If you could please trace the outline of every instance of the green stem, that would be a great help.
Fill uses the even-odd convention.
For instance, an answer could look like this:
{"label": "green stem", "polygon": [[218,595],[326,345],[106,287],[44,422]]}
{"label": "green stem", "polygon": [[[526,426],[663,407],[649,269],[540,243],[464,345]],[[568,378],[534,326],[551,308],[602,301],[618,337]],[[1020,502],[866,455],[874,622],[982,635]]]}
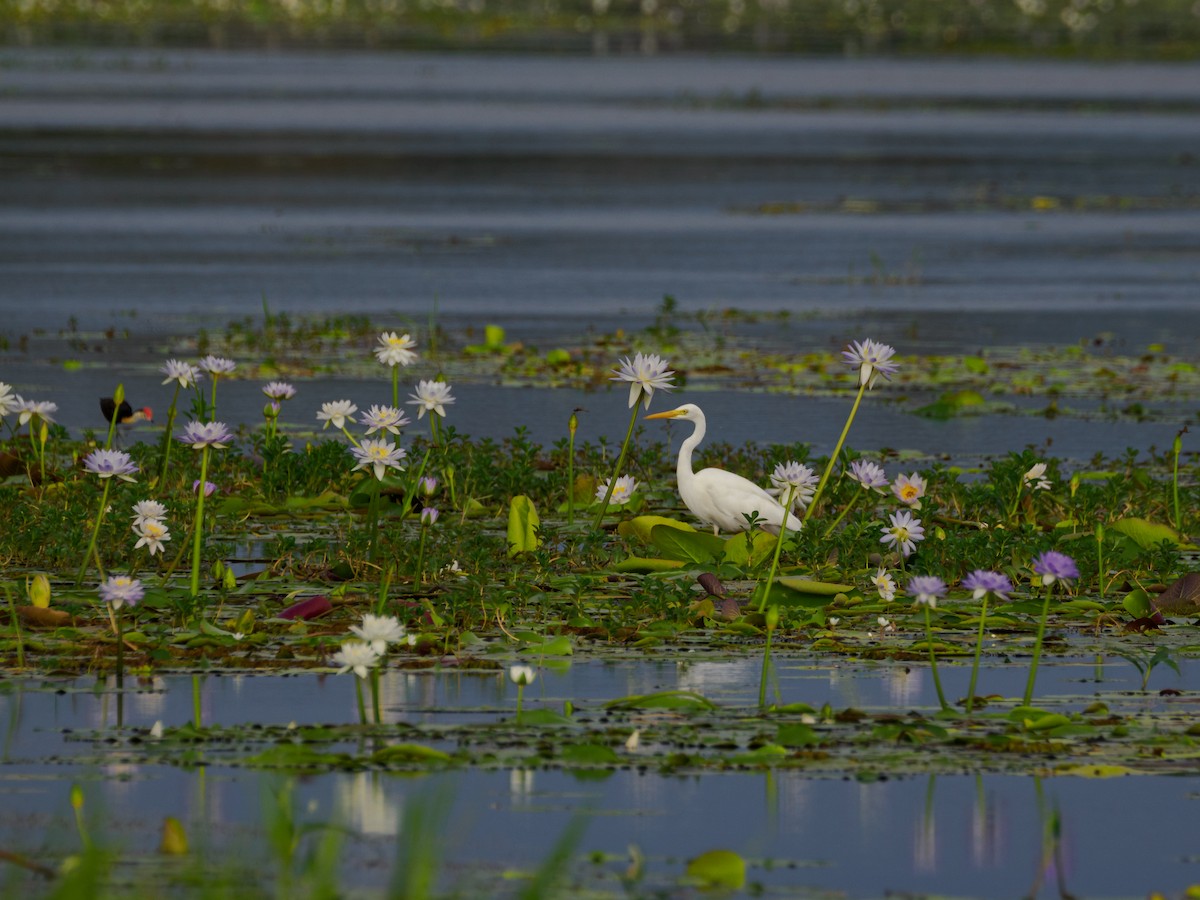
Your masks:
{"label": "green stem", "polygon": [[376,615],[383,615],[386,606],[387,596],[394,570],[394,566],[386,565],[382,568],[379,589],[377,597]]}
{"label": "green stem", "polygon": [[575,449],[575,439],[577,427],[577,415],[573,412],[569,420],[569,441],[567,498],[568,526],[572,526],[574,519],[574,488],[575,484],[574,471]]}
{"label": "green stem", "polygon": [[368,560],[372,563],[376,562],[379,525],[379,511],[382,483],[376,478],[369,504],[368,513],[369,543]]}
{"label": "green stem", "polygon": [[771,566],[761,600],[757,611],[761,613],[766,607],[773,585],[773,581],[777,571],[782,548],[787,532],[787,518],[790,511],[796,489],[795,485],[789,485],[787,501],[784,505],[784,514],[782,519]]}
{"label": "green stem", "polygon": [[392,406],[399,410],[399,402],[398,398],[399,386],[399,370],[398,366],[391,366],[391,373],[392,399]]}
{"label": "green stem", "polygon": [[203,515],[207,481],[209,446],[205,445],[201,451],[201,467],[199,483],[197,489],[197,499],[194,526],[190,591],[190,596],[194,601],[199,593],[199,578],[203,532]]}
{"label": "green stem", "polygon": [[216,400],[217,383],[219,379],[217,372],[212,372],[211,376],[212,387],[211,392],[210,417],[208,421],[212,422],[216,420],[217,409]]}
{"label": "green stem", "polygon": [[201,700],[200,675],[193,675],[192,682],[193,717],[194,727],[198,729],[202,728],[202,709]]}
{"label": "green stem", "polygon": [[966,706],[968,712],[973,711],[977,678],[981,656],[983,637],[984,637],[989,594],[985,592],[980,615],[980,620],[977,637],[977,644],[974,656],[972,671],[969,684]]}
{"label": "green stem", "polygon": [[1045,628],[1047,622],[1051,588],[1048,586],[1039,623],[1032,662],[1023,699],[1023,706],[1029,706],[1032,700],[1035,682],[1041,651]]}
{"label": "green stem", "polygon": [[824,534],[822,539],[827,539],[831,536],[838,526],[843,520],[850,510],[855,504],[861,494],[856,492]]}
{"label": "green stem", "polygon": [[599,530],[613,493],[617,479],[620,474],[632,436],[638,411],[638,404],[635,402],[631,410],[631,415],[629,423],[619,456],[612,475],[608,483],[608,487],[593,525],[593,530]]}
{"label": "green stem", "polygon": [[428,525],[422,522],[420,531],[419,546],[415,575],[414,576],[415,586],[419,588],[422,584],[423,578],[423,567],[428,529]]}
{"label": "green stem", "polygon": [[173,428],[177,412],[177,402],[181,386],[177,381],[174,394],[169,408],[164,439],[164,446],[158,482],[160,488],[165,483],[173,437]]}
{"label": "green stem", "polygon": [[4,588],[10,615],[10,619],[15,633],[17,649],[17,660],[18,668],[24,669],[25,663],[23,637],[10,586],[5,583]]}
{"label": "green stem", "polygon": [[765,709],[767,704],[766,698],[771,649],[772,637],[774,629],[768,621],[762,670],[760,679],[759,698],[759,709]]}
{"label": "green stem", "polygon": [[848,417],[825,469],[813,497],[805,511],[803,521],[807,522],[817,507],[821,497],[831,475],[867,387],[866,382],[860,386]]}
{"label": "green stem", "polygon": [[518,695],[517,699],[516,720],[517,725],[521,724],[523,708],[523,699],[524,685],[520,683],[517,684]]}
{"label": "green stem", "polygon": [[380,699],[379,680],[380,676],[377,668],[370,669],[370,676],[371,680],[370,684],[374,722],[377,725],[381,724],[381,712]]}
{"label": "green stem", "polygon": [[365,726],[367,723],[367,718],[362,687],[362,679],[356,676],[354,677],[356,689],[356,698],[360,720],[360,724]]}
{"label": "green stem", "polygon": [[118,610],[110,610],[113,616],[116,629],[116,673],[118,681],[122,678],[124,673],[123,644],[123,634],[122,619]]}
{"label": "green stem", "polygon": [[97,550],[98,533],[101,527],[107,505],[107,500],[111,484],[111,478],[104,478],[104,486],[95,523],[87,550],[76,581],[76,587],[80,586],[86,574],[89,563],[93,555]]}
{"label": "green stem", "polygon": [[930,605],[925,604],[925,620],[927,645],[931,667],[931,671],[938,699],[942,710],[947,711],[951,709],[944,695],[936,662],[932,633]]}

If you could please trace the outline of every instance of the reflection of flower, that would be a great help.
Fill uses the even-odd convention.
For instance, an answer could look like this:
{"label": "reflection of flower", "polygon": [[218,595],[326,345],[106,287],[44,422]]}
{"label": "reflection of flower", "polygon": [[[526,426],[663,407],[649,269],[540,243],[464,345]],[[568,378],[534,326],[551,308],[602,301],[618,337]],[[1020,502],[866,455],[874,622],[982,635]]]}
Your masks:
{"label": "reflection of flower", "polygon": [[112,605],[113,609],[120,609],[122,605],[133,607],[144,597],[144,590],[139,580],[126,576],[111,576],[99,585],[99,592],[102,600]]}
{"label": "reflection of flower", "polygon": [[879,539],[881,543],[893,545],[895,549],[899,549],[906,558],[916,550],[916,542],[924,540],[924,529],[919,519],[913,518],[909,510],[902,510],[889,515],[890,525],[885,524],[881,526],[885,532],[884,536]]}
{"label": "reflection of flower", "polygon": [[193,449],[200,450],[206,447],[222,449],[233,439],[233,435],[225,424],[221,422],[205,422],[189,421],[185,427],[183,434],[179,436],[180,442],[192,445]]}
{"label": "reflection of flower", "polygon": [[411,366],[417,359],[417,355],[413,350],[416,344],[409,334],[398,334],[394,332],[382,332],[378,339],[379,346],[374,351],[379,363],[393,367],[398,366]]}
{"label": "reflection of flower", "polygon": [[843,352],[843,359],[846,364],[859,367],[859,384],[871,389],[880,375],[889,380],[898,370],[898,364],[890,361],[896,351],[890,346],[866,338],[863,342],[852,342],[848,349]]}
{"label": "reflection of flower", "polygon": [[164,541],[169,541],[171,537],[167,527],[160,521],[156,519],[149,519],[139,524],[134,524],[133,529],[134,533],[138,535],[138,540],[135,545],[135,550],[145,546],[152,558],[156,553],[164,551]]}
{"label": "reflection of flower", "polygon": [[508,673],[510,680],[521,687],[532,683],[535,677],[534,671],[531,667],[522,665],[511,666]]}
{"label": "reflection of flower", "polygon": [[369,613],[364,615],[362,624],[357,626],[351,626],[350,631],[359,637],[379,655],[383,655],[389,643],[397,643],[405,639],[406,629],[395,617],[374,615]]}
{"label": "reflection of flower", "polygon": [[115,450],[95,449],[83,461],[84,467],[87,471],[97,475],[102,479],[116,477],[129,482],[135,481],[133,474],[139,471],[138,466],[133,463],[128,453]]}
{"label": "reflection of flower", "polygon": [[347,641],[342,644],[340,648],[332,657],[334,664],[339,666],[337,674],[343,674],[349,671],[353,670],[357,676],[364,679],[368,677],[369,671],[380,663],[380,655],[371,644],[360,641]]}
{"label": "reflection of flower", "polygon": [[993,594],[998,600],[1008,601],[1008,593],[1014,589],[1008,577],[998,572],[981,570],[976,569],[962,580],[962,587],[972,591],[974,600],[981,600],[989,593]]}
{"label": "reflection of flower", "polygon": [[1058,580],[1066,580],[1077,579],[1079,575],[1078,567],[1071,557],[1056,551],[1045,551],[1036,558],[1033,563],[1033,571],[1042,576],[1042,583],[1047,586]]}
{"label": "reflection of flower", "polygon": [[881,492],[888,484],[884,469],[876,463],[865,460],[856,460],[851,462],[849,476],[856,481],[865,489],[872,489]]}
{"label": "reflection of flower", "polygon": [[349,399],[323,403],[321,409],[317,414],[317,420],[326,422],[323,427],[327,427],[331,424],[338,429],[344,429],[346,421],[354,422],[353,414],[359,410]]}
{"label": "reflection of flower", "polygon": [[870,578],[878,591],[880,598],[885,602],[890,602],[894,600],[896,591],[896,585],[892,576],[883,568],[879,568],[876,574]]}
{"label": "reflection of flower", "polygon": [[631,360],[627,357],[622,360],[611,379],[630,382],[629,407],[634,407],[643,393],[645,394],[644,406],[648,409],[655,389],[660,389],[666,392],[673,390],[673,371],[667,368],[668,363],[656,354],[645,354],[638,352]]}
{"label": "reflection of flower", "polygon": [[898,475],[892,486],[892,491],[899,501],[914,509],[921,509],[920,499],[926,494],[926,482],[917,472],[910,475]]}
{"label": "reflection of flower", "polygon": [[440,381],[420,380],[417,386],[416,392],[409,395],[412,399],[408,403],[418,407],[418,419],[422,418],[426,412],[436,412],[441,418],[446,416],[445,406],[455,403],[455,399],[452,395],[448,384]]}
{"label": "reflection of flower", "polygon": [[370,435],[380,430],[385,430],[395,435],[399,434],[400,429],[408,425],[410,421],[401,410],[388,406],[372,405],[362,417],[362,424],[367,425],[366,434]]}
{"label": "reflection of flower", "polygon": [[918,605],[925,605],[936,609],[938,599],[946,593],[947,587],[943,580],[936,576],[915,576],[909,580],[906,590]]}
{"label": "reflection of flower", "polygon": [[391,467],[401,471],[404,467],[402,463],[406,455],[406,451],[388,440],[367,439],[363,441],[362,446],[351,447],[351,453],[358,461],[353,470],[373,467],[375,478],[382,480],[387,469]]}
{"label": "reflection of flower", "polygon": [[1030,468],[1023,476],[1023,484],[1029,486],[1034,490],[1049,490],[1053,484],[1045,477],[1044,478],[1047,467],[1046,463],[1040,462]]}
{"label": "reflection of flower", "polygon": [[167,384],[175,380],[182,389],[194,386],[202,376],[197,367],[189,363],[173,359],[169,359],[159,371],[167,376],[161,384]]}
{"label": "reflection of flower", "polygon": [[274,381],[269,383],[262,388],[263,393],[269,398],[277,402],[292,399],[296,394],[296,390],[294,386],[285,382]]}
{"label": "reflection of flower", "polygon": [[793,506],[804,509],[813,497],[819,478],[810,467],[795,461],[789,461],[777,465],[770,478],[773,487],[768,492],[783,499],[787,496],[789,489],[793,492]]}
{"label": "reflection of flower", "polygon": [[[612,490],[611,496],[609,500],[609,504],[624,505],[629,501],[639,484],[632,476],[625,475],[617,478]],[[596,499],[602,502],[608,492],[609,482],[606,481],[596,487]]]}

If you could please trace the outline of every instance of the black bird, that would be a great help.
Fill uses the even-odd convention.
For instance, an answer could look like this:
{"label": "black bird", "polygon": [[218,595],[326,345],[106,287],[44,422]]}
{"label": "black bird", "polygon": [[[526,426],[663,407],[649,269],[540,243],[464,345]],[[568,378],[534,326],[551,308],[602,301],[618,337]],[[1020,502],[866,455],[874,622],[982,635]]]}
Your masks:
{"label": "black bird", "polygon": [[115,422],[119,425],[131,425],[140,421],[152,421],[153,415],[150,407],[144,407],[135,411],[127,401],[122,401],[118,406],[112,397],[106,397],[99,400],[101,410],[106,422]]}

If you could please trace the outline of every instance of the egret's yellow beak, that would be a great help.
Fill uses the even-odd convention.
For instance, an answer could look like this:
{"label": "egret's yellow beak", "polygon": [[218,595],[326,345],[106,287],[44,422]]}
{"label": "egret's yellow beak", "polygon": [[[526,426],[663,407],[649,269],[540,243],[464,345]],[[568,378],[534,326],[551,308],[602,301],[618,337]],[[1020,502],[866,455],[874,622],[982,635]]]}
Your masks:
{"label": "egret's yellow beak", "polygon": [[644,419],[668,419],[678,417],[684,414],[683,409],[675,409],[644,416]]}

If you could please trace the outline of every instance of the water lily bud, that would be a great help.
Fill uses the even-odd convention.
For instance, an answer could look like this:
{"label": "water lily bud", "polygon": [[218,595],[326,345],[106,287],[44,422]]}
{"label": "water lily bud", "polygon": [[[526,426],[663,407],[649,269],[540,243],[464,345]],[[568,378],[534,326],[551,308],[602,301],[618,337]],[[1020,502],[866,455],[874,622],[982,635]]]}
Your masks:
{"label": "water lily bud", "polygon": [[1102,544],[1105,536],[1105,529],[1103,523],[1097,523],[1095,530],[1095,535],[1098,543]]}
{"label": "water lily bud", "polygon": [[278,417],[280,412],[280,404],[276,401],[271,401],[266,404],[263,409],[263,414],[266,419],[274,419]]}
{"label": "water lily bud", "polygon": [[431,497],[436,493],[438,482],[437,478],[432,476],[426,476],[421,479],[420,489],[424,497]]}
{"label": "water lily bud", "polygon": [[1081,481],[1079,474],[1076,473],[1072,475],[1069,484],[1070,497],[1074,498]]}
{"label": "water lily bud", "polygon": [[45,574],[39,573],[27,579],[27,593],[33,606],[39,608],[50,608],[51,590],[48,578]]}
{"label": "water lily bud", "polygon": [[77,785],[72,785],[70,792],[70,801],[74,810],[78,811],[82,809],[84,802],[84,796],[81,788]]}
{"label": "water lily bud", "polygon": [[1173,443],[1173,453],[1176,457],[1181,453],[1182,447],[1182,431],[1175,436]]}
{"label": "water lily bud", "polygon": [[224,590],[231,591],[237,588],[237,579],[231,568],[226,567],[222,579],[222,586]]}
{"label": "water lily bud", "polygon": [[770,631],[775,629],[778,625],[780,616],[778,607],[773,605],[774,606],[769,607],[765,616],[767,629]]}
{"label": "water lily bud", "polygon": [[113,395],[113,399],[115,406],[119,407],[121,403],[125,400],[125,393],[123,383],[119,383],[116,388]]}
{"label": "water lily bud", "polygon": [[568,424],[570,436],[573,439],[577,431],[578,425],[578,418],[574,410],[570,416]]}

